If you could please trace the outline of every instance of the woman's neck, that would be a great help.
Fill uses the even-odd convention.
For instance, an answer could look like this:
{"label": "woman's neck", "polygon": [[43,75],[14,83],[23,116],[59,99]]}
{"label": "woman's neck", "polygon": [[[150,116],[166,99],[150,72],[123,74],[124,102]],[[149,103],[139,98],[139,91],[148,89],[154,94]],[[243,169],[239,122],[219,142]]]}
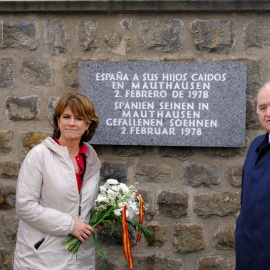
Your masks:
{"label": "woman's neck", "polygon": [[80,147],[79,145],[79,141],[75,140],[77,141],[67,141],[63,139],[61,137],[58,139],[61,145],[61,146],[65,146],[69,149],[68,150],[70,156],[74,156],[78,155]]}

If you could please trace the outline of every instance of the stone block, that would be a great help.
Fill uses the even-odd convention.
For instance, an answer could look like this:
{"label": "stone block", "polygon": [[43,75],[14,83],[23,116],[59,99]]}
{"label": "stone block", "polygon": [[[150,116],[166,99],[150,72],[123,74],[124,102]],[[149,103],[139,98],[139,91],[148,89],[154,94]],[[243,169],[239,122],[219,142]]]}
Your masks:
{"label": "stone block", "polygon": [[193,151],[192,148],[188,147],[159,147],[159,152],[160,156],[165,157],[169,157],[176,158],[180,160],[185,160],[189,158],[189,157],[193,155]]}
{"label": "stone block", "polygon": [[133,270],[154,270],[155,268],[155,255],[153,254],[140,254],[136,253],[138,254],[133,254],[134,265]]}
{"label": "stone block", "polygon": [[166,21],[154,20],[144,20],[139,22],[139,36],[141,40],[142,48],[160,51],[161,52],[175,52],[180,50],[182,46],[182,41],[183,29],[184,23],[180,20],[170,20]]}
{"label": "stone block", "polygon": [[67,33],[66,26],[63,21],[55,19],[56,20],[46,20],[44,23],[44,36],[45,42],[46,52],[51,55],[58,55],[64,53],[66,53],[68,50],[69,41],[69,37]]}
{"label": "stone block", "polygon": [[25,133],[21,133],[21,140],[23,147],[23,155],[26,155],[28,151],[29,151],[35,146],[43,141],[47,137],[51,135],[51,134],[40,132],[23,132]]}
{"label": "stone block", "polygon": [[242,184],[242,166],[231,166],[233,167],[228,167],[226,173],[226,177],[227,181],[233,186],[236,187],[240,187]]}
{"label": "stone block", "polygon": [[6,103],[7,115],[9,119],[14,121],[29,120],[38,119],[39,113],[39,100],[38,96],[18,97],[9,96],[6,100]]}
{"label": "stone block", "polygon": [[150,203],[151,203],[151,199],[150,192],[144,189],[140,189],[140,187],[139,185],[138,192],[142,197],[144,201],[145,204]]}
{"label": "stone block", "polygon": [[160,215],[169,217],[178,218],[187,214],[188,202],[188,195],[185,193],[181,193],[174,191],[170,191],[164,190],[159,193],[157,201],[158,206],[158,210],[160,214]]}
{"label": "stone block", "polygon": [[124,56],[129,52],[132,50],[132,39],[129,37],[122,35],[124,34],[112,33],[114,34],[106,35],[105,34],[104,40],[107,47],[110,51],[116,54]]}
{"label": "stone block", "polygon": [[2,23],[2,41],[1,48],[26,48],[30,50],[36,49],[37,45],[38,37],[38,31],[37,26],[35,21],[25,21],[19,22],[9,21],[5,21],[3,22]]}
{"label": "stone block", "polygon": [[206,248],[205,247],[205,243],[203,233],[203,228],[201,225],[195,224],[181,223],[179,223],[175,225],[174,239],[173,242],[174,246],[174,250],[175,252],[184,253],[192,252]]}
{"label": "stone block", "polygon": [[87,20],[89,21],[79,21],[77,24],[78,39],[83,50],[84,51],[88,51],[95,50],[99,49],[98,40],[98,24],[96,21],[92,20]]}
{"label": "stone block", "polygon": [[206,147],[208,148],[202,148],[200,149],[204,155],[215,158],[226,158],[233,157],[237,155],[239,155],[240,150],[239,149],[239,148],[211,148]]}
{"label": "stone block", "polygon": [[0,152],[5,153],[7,153],[11,151],[12,149],[13,131],[0,131]]}
{"label": "stone block", "polygon": [[139,164],[135,169],[135,176],[136,180],[143,182],[150,182],[163,183],[167,183],[171,182],[173,170],[171,166],[164,164]]}
{"label": "stone block", "polygon": [[194,187],[202,185],[204,186],[211,187],[215,185],[219,184],[219,168],[215,166],[206,165],[206,164],[193,163],[185,166],[183,166],[182,171],[183,180],[186,185],[190,185]]}
{"label": "stone block", "polygon": [[235,249],[235,226],[233,225],[223,225],[225,226],[220,226],[214,237],[215,237],[215,246],[220,249]]}
{"label": "stone block", "polygon": [[145,220],[150,221],[151,221],[156,213],[154,204],[152,200],[151,193],[145,189],[140,189],[140,187],[139,185],[138,192],[140,194],[144,201],[144,216]]}
{"label": "stone block", "polygon": [[141,146],[113,146],[112,149],[112,154],[116,156],[127,157],[134,157],[143,156],[145,153],[145,148]]}
{"label": "stone block", "polygon": [[236,193],[228,192],[223,192],[221,193],[209,194],[205,194],[197,195],[195,199],[195,205],[194,210],[196,214],[200,216],[207,217],[215,215],[220,216],[225,216],[231,214],[236,214],[240,209],[240,195]]}
{"label": "stone block", "polygon": [[47,113],[47,117],[51,124],[53,125],[53,116],[56,105],[59,99],[59,97],[50,97],[48,105]]}
{"label": "stone block", "polygon": [[6,161],[4,162],[0,162],[0,176],[3,177],[9,178],[11,177],[18,176],[19,168],[20,170],[20,163],[18,162]]}
{"label": "stone block", "polygon": [[261,125],[259,120],[258,115],[256,112],[257,108],[257,101],[251,100],[247,100],[246,103],[246,128],[249,130],[257,130],[261,128]]}
{"label": "stone block", "polygon": [[78,61],[76,60],[72,60],[74,61],[70,61],[66,63],[65,62],[64,69],[64,78],[65,82],[69,87],[73,87],[74,88],[78,86]]}
{"label": "stone block", "polygon": [[22,67],[22,76],[25,81],[30,84],[37,85],[49,85],[52,81],[52,63],[48,60],[44,58],[26,58],[23,60]]}
{"label": "stone block", "polygon": [[124,30],[129,31],[132,29],[132,20],[130,19],[123,19],[120,23],[121,26]]}
{"label": "stone block", "polygon": [[101,174],[101,181],[104,181],[111,178],[114,179],[115,179],[122,183],[126,183],[127,181],[127,168],[128,168],[127,164],[119,163],[114,163],[104,162],[102,163]]}
{"label": "stone block", "polygon": [[178,258],[179,259],[174,259],[166,256],[163,254],[156,254],[155,259],[155,268],[152,270],[160,270],[169,269],[173,270],[177,269],[179,270],[183,270],[183,267],[182,260]]}
{"label": "stone block", "polygon": [[197,50],[202,50],[210,52],[223,53],[227,53],[232,47],[234,43],[234,25],[231,21],[225,20],[196,20],[191,24],[191,28],[195,46]]}
{"label": "stone block", "polygon": [[171,258],[167,256],[164,254],[134,254],[133,259],[134,257],[134,266],[133,270],[165,270],[163,269],[169,270],[169,269],[173,270],[177,269],[178,270],[183,270],[182,260],[181,259],[177,259]]}
{"label": "stone block", "polygon": [[[111,229],[109,226],[106,226],[99,230],[98,231],[98,239],[102,244],[107,245],[117,245],[122,246],[123,243],[122,238],[122,229],[120,225],[112,234]],[[130,234],[130,239],[133,245],[135,241],[135,239],[131,237],[134,235]]]}
{"label": "stone block", "polygon": [[14,86],[15,85],[14,72],[14,68],[13,59],[11,58],[0,58],[0,88],[10,88]]}
{"label": "stone block", "polygon": [[256,21],[251,21],[246,24],[244,28],[244,30],[245,44],[247,48],[249,47],[266,48],[270,48],[270,20],[258,20]]}
{"label": "stone block", "polygon": [[254,100],[256,96],[258,91],[261,87],[264,82],[263,77],[263,65],[264,65],[263,61],[259,60],[248,60],[247,63],[247,94],[253,94]]}
{"label": "stone block", "polygon": [[203,257],[199,259],[198,264],[198,270],[232,270],[233,268],[233,267],[231,263],[220,256],[210,256],[206,257]]}
{"label": "stone block", "polygon": [[152,233],[152,234],[151,238],[147,239],[148,244],[151,246],[157,247],[161,247],[164,243],[165,237],[165,227],[155,222],[156,223],[150,224],[148,224],[149,229]]}
{"label": "stone block", "polygon": [[9,215],[4,215],[1,220],[1,224],[3,235],[3,236],[5,243],[11,243],[15,244],[17,231],[18,226],[19,222],[19,218],[17,216]]}
{"label": "stone block", "polygon": [[0,210],[7,210],[11,209],[15,207],[15,187],[9,186],[4,186],[0,184]]}
{"label": "stone block", "polygon": [[118,270],[118,257],[115,256],[111,254],[106,255],[105,253],[107,260],[108,258],[108,265],[97,251],[96,253],[96,269],[99,270]]}
{"label": "stone block", "polygon": [[0,269],[7,270],[12,270],[13,268],[13,256],[14,258],[13,251],[9,248],[4,247],[0,248]]}

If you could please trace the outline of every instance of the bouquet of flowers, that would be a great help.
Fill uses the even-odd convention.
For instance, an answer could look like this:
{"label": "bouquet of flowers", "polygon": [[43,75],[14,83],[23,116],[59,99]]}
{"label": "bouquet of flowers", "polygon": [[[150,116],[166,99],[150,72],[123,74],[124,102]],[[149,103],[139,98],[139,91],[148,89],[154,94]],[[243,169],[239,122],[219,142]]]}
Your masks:
{"label": "bouquet of flowers", "polygon": [[[143,216],[145,208],[144,206],[144,202],[141,196],[137,191],[137,184],[128,186],[113,179],[108,179],[103,186],[100,186],[99,194],[96,199],[96,205],[88,224],[93,227],[106,223],[111,227],[111,233],[113,233],[121,223],[122,228],[123,246],[124,254],[129,263],[129,269],[133,268],[133,260],[131,252],[131,247],[129,234],[135,232],[137,233],[136,243],[140,241],[142,235],[147,238],[151,237],[151,233],[143,223]],[[61,243],[72,253],[76,253],[81,245],[81,241],[72,235],[70,235],[66,240]],[[98,243],[94,232],[92,235],[96,246],[101,255],[107,263],[107,260]],[[135,221],[133,217],[139,214],[139,221]]]}

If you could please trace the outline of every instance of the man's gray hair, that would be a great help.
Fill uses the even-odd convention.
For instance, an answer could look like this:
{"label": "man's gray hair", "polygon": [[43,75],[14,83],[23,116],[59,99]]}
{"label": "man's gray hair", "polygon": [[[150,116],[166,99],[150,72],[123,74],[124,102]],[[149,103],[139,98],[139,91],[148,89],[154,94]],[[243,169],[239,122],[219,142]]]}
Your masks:
{"label": "man's gray hair", "polygon": [[[257,94],[256,100],[258,101],[258,96],[262,90],[267,89],[265,88],[269,88],[270,90],[270,81],[269,81],[265,83],[264,83],[260,89],[259,90]],[[258,102],[257,103],[256,109],[257,115],[259,113]]]}

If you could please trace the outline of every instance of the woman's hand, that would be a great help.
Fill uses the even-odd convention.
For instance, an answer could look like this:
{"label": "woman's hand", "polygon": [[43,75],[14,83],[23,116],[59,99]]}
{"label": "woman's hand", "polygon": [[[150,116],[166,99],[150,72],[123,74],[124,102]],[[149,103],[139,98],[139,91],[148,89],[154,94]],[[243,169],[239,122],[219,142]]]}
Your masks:
{"label": "woman's hand", "polygon": [[94,228],[87,224],[81,221],[75,221],[72,233],[72,235],[79,239],[83,244],[86,240],[88,240],[91,234],[92,233],[94,232]]}

